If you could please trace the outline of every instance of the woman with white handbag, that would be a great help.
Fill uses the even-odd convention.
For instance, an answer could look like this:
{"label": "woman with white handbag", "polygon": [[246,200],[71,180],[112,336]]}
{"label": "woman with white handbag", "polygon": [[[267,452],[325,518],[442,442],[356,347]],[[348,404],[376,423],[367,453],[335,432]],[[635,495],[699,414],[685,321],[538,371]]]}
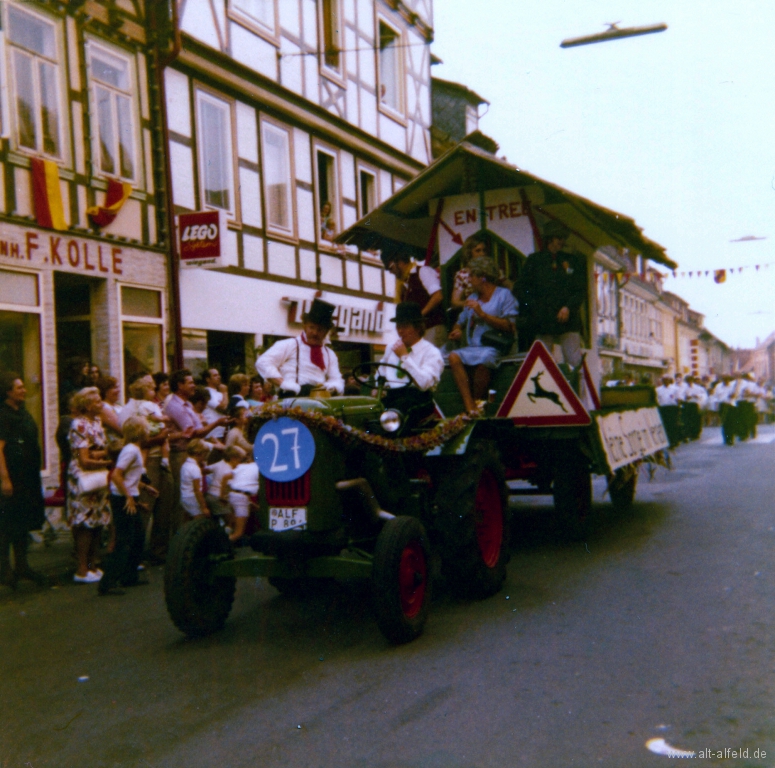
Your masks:
{"label": "woman with white handbag", "polygon": [[107,453],[107,442],[100,418],[102,401],[97,387],[88,387],[78,391],[71,402],[75,417],[70,427],[69,440],[72,451],[72,459],[68,468],[68,494],[67,503],[68,519],[74,537],[77,565],[74,581],[78,583],[97,583],[104,574],[94,565],[103,526],[110,524],[111,517],[108,490],[108,469],[111,463]]}

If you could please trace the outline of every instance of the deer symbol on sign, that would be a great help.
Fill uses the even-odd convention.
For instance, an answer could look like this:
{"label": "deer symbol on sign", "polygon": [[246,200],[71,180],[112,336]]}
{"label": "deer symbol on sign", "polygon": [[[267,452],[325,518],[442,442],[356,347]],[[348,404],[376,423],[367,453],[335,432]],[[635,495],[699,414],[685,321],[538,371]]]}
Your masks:
{"label": "deer symbol on sign", "polygon": [[549,400],[560,406],[563,412],[567,413],[567,411],[560,399],[559,395],[555,392],[549,391],[542,388],[539,381],[544,372],[541,371],[535,375],[537,376],[531,377],[531,381],[533,381],[535,388],[534,392],[530,393],[526,393],[531,402],[535,403],[537,399],[544,398]]}

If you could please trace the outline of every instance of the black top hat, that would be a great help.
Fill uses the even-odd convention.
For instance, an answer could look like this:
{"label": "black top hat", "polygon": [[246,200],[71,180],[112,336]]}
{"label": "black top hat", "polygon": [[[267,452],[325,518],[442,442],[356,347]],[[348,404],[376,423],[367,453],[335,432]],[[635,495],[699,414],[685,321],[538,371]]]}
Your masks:
{"label": "black top hat", "polygon": [[421,307],[416,302],[400,302],[396,308],[396,316],[390,321],[397,323],[410,323],[423,322],[424,318],[421,312]]}
{"label": "black top hat", "polygon": [[311,322],[330,329],[334,324],[332,317],[336,307],[328,302],[315,298],[312,302],[309,312],[302,314],[302,322]]}

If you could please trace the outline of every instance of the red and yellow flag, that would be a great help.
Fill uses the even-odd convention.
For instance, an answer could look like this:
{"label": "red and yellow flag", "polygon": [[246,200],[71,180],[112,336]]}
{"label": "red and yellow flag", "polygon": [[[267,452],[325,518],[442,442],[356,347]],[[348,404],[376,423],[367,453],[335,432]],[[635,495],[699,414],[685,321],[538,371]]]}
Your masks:
{"label": "red and yellow flag", "polygon": [[36,158],[31,158],[32,187],[36,218],[39,226],[59,230],[67,230],[67,225],[65,221],[59,180],[58,165],[53,161]]}
{"label": "red and yellow flag", "polygon": [[113,179],[109,179],[104,205],[102,206],[95,206],[88,208],[86,212],[92,224],[101,228],[106,226],[114,221],[118,213],[128,198],[132,190],[131,184],[124,182],[120,182]]}
{"label": "red and yellow flag", "polygon": [[725,282],[726,278],[726,269],[719,269],[714,271],[714,281],[719,284]]}

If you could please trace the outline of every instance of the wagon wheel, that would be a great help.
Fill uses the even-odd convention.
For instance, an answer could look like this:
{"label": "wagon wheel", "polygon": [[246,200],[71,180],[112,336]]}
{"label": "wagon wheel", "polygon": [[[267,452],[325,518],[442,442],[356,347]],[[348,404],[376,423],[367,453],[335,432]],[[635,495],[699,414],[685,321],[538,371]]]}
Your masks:
{"label": "wagon wheel", "polygon": [[611,501],[617,511],[624,512],[628,511],[631,507],[634,501],[638,478],[638,473],[637,469],[631,470],[624,468],[619,468],[613,475],[609,476],[608,483],[608,490]]}
{"label": "wagon wheel", "polygon": [[577,540],[584,537],[589,521],[592,505],[592,485],[590,469],[587,461],[581,452],[574,452],[556,457],[555,462],[553,484],[554,507],[565,534],[570,539]]}
{"label": "wagon wheel", "polygon": [[209,634],[222,628],[230,612],[235,594],[236,578],[232,576],[215,576],[214,571],[220,561],[234,558],[227,534],[209,517],[200,517],[182,527],[172,540],[164,574],[164,587],[167,610],[175,626],[188,636],[201,636]]}
{"label": "wagon wheel", "polygon": [[443,473],[436,499],[438,511],[436,519],[442,542],[442,568],[448,579],[458,593],[475,598],[487,597],[499,592],[506,575],[506,565],[509,559],[510,514],[503,469],[495,444],[483,440],[467,452],[464,464],[458,462]]}
{"label": "wagon wheel", "polygon": [[431,600],[431,585],[429,577],[429,566],[430,554],[427,536],[422,525],[416,518],[401,516],[387,521],[378,536],[374,554],[372,577],[372,598],[377,623],[384,636],[391,642],[396,644],[409,642],[421,634],[428,616]]}

